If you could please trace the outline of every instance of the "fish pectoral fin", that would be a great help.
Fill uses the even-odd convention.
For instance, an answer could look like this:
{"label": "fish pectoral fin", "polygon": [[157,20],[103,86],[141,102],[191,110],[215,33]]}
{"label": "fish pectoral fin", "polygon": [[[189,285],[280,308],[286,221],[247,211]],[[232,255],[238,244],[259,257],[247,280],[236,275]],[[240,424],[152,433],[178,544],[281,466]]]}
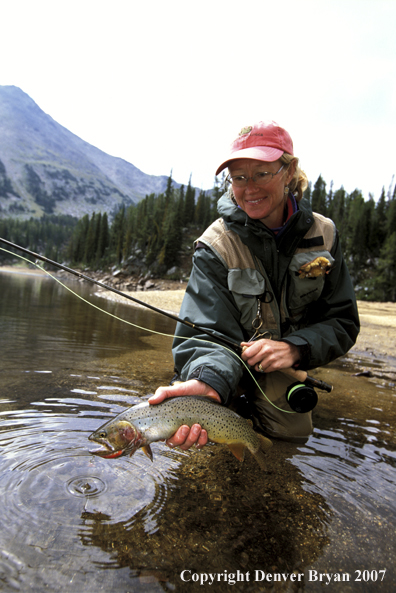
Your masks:
{"label": "fish pectoral fin", "polygon": [[271,440],[264,436],[258,433],[257,433],[260,443],[260,449],[265,452],[269,450],[272,446],[273,444]]}
{"label": "fish pectoral fin", "polygon": [[272,447],[272,441],[260,434],[257,434],[259,441],[259,446],[257,450],[253,454],[255,459],[262,469],[266,471],[266,454],[268,450]]}
{"label": "fish pectoral fin", "polygon": [[153,460],[153,456],[152,451],[150,445],[145,445],[141,447],[142,450],[145,454],[152,462]]}
{"label": "fish pectoral fin", "polygon": [[239,461],[243,461],[244,459],[245,449],[245,445],[241,443],[230,443],[232,444],[228,444],[228,446],[233,454]]}

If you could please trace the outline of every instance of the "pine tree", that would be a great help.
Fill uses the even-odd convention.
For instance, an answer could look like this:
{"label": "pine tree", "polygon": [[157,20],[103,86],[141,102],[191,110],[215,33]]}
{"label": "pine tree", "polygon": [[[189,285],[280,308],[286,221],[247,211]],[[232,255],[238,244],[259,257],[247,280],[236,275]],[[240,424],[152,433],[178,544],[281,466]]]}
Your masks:
{"label": "pine tree", "polygon": [[125,227],[125,207],[124,204],[114,217],[113,223],[111,227],[110,239],[110,243],[111,249],[114,254],[116,263],[120,264],[122,260],[124,239]]}
{"label": "pine tree", "polygon": [[160,266],[164,266],[166,270],[178,264],[179,262],[179,253],[181,245],[181,229],[179,217],[179,212],[177,208],[168,209],[168,214],[166,219],[164,222],[164,240],[159,255],[159,262]]}
{"label": "pine tree", "polygon": [[205,192],[201,190],[199,194],[195,208],[194,217],[194,222],[199,226],[197,227],[202,228],[205,218],[206,213],[205,212]]}
{"label": "pine tree", "polygon": [[189,182],[186,191],[185,197],[184,220],[184,225],[186,225],[193,222],[194,218],[195,208],[195,189],[191,185],[191,176],[190,174]]}
{"label": "pine tree", "polygon": [[89,217],[86,213],[78,222],[70,244],[69,258],[76,263],[80,263],[84,261],[84,258],[86,246],[86,240],[88,232],[89,226]]}
{"label": "pine tree", "polygon": [[109,245],[109,234],[108,217],[106,212],[104,212],[101,217],[99,233],[97,247],[96,255],[96,259],[99,263],[104,258],[106,250]]}
{"label": "pine tree", "polygon": [[385,190],[386,189],[382,188],[382,192],[377,204],[375,212],[374,225],[374,230],[376,238],[376,253],[378,257],[381,248],[386,238],[387,232],[387,222],[388,204],[386,199]]}
{"label": "pine tree", "polygon": [[210,216],[210,223],[217,219],[219,215],[218,214],[217,205],[218,201],[225,191],[225,172],[223,172],[220,180],[216,175],[214,181],[214,185],[212,191],[211,209]]}
{"label": "pine tree", "polygon": [[376,295],[378,300],[396,302],[396,231],[389,236],[387,238],[381,250],[377,268],[376,287]]}
{"label": "pine tree", "polygon": [[326,203],[327,199],[326,192],[326,184],[320,174],[314,186],[314,190],[312,191],[311,200],[312,207],[313,211],[325,215],[327,214],[327,210]]}
{"label": "pine tree", "polygon": [[334,193],[332,201],[332,213],[331,217],[335,224],[342,237],[342,229],[345,225],[346,203],[346,190],[342,187]]}
{"label": "pine tree", "polygon": [[97,247],[96,243],[97,219],[96,215],[97,214],[93,213],[88,227],[88,231],[85,243],[85,247],[83,259],[84,263],[92,265],[95,260],[96,253]]}
{"label": "pine tree", "polygon": [[172,185],[173,181],[172,176],[172,170],[167,180],[167,185],[165,193],[165,207],[167,207],[173,195],[173,189]]}

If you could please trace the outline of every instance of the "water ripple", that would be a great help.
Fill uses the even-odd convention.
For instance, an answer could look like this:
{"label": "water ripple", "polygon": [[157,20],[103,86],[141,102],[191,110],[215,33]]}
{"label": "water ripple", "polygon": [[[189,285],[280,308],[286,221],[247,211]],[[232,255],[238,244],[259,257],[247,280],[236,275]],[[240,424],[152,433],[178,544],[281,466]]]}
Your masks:
{"label": "water ripple", "polygon": [[29,409],[2,412],[0,428],[0,497],[2,501],[2,511],[0,519],[0,586],[5,583],[10,590],[22,588],[20,575],[38,562],[37,553],[42,554],[45,549],[45,560],[60,570],[63,550],[75,545],[76,538],[82,541],[92,536],[92,519],[111,525],[123,524],[127,530],[132,529],[135,515],[139,514],[148,534],[157,530],[157,516],[168,497],[168,479],[179,464],[177,454],[172,457],[160,454],[166,446],[155,443],[155,461],[154,465],[140,450],[132,457],[107,460],[93,456],[88,451],[88,435],[117,410],[123,409],[113,403],[94,402],[85,400],[51,398],[42,402],[34,402]]}
{"label": "water ripple", "polygon": [[[394,495],[394,468],[396,464],[396,453],[388,449],[383,442],[384,430],[373,421],[368,420],[359,426],[354,420],[339,419],[339,429],[317,429],[306,445],[300,449],[300,455],[295,455],[291,461],[300,469],[307,480],[306,488],[330,497],[339,514],[347,515],[354,511],[367,512],[368,508],[375,516],[385,518],[396,513],[396,505]],[[338,500],[342,500],[344,504],[339,504]]]}
{"label": "water ripple", "polygon": [[0,549],[0,585],[7,587],[6,591],[17,591],[21,589],[21,578],[23,570],[23,563],[14,555],[4,549]]}

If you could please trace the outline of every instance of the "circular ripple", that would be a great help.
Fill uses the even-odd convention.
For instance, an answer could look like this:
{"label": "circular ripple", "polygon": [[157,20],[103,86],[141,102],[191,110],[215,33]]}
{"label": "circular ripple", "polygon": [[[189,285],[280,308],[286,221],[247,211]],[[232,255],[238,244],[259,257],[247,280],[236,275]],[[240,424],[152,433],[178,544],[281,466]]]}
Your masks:
{"label": "circular ripple", "polygon": [[2,502],[2,515],[0,519],[0,545],[7,541],[22,541],[27,545],[42,549],[53,546],[55,539],[60,542],[70,542],[88,517],[100,517],[108,524],[122,524],[128,529],[133,523],[133,518],[143,509],[148,532],[155,530],[156,514],[160,512],[168,495],[167,476],[180,464],[177,455],[172,458],[159,454],[166,446],[159,444],[155,446],[155,463],[151,462],[142,452],[138,451],[131,457],[108,460],[93,456],[88,451],[89,447],[88,436],[104,421],[103,403],[97,406],[82,400],[69,400],[67,406],[63,400],[54,400],[46,401],[45,413],[34,409],[15,411],[4,414],[0,434],[0,498]]}
{"label": "circular ripple", "polygon": [[[158,519],[169,496],[174,469],[179,466],[180,458],[176,452],[169,455],[167,447],[160,443],[154,445],[154,464],[139,450],[133,456],[114,459],[104,459],[90,454],[88,436],[102,424],[108,416],[115,414],[114,405],[74,399],[62,400],[53,398],[44,402],[37,402],[27,409],[2,412],[0,428],[0,497],[2,508],[0,516],[0,591],[29,590],[43,590],[66,591],[72,577],[73,591],[88,590],[86,580],[87,566],[117,567],[117,562],[109,553],[118,534],[129,532],[132,539],[134,531],[150,534],[158,530]],[[65,572],[65,565],[72,567]]]}
{"label": "circular ripple", "polygon": [[66,484],[67,491],[74,496],[86,498],[95,497],[106,491],[107,487],[106,483],[98,477],[94,476],[81,476],[74,478],[70,479]]}

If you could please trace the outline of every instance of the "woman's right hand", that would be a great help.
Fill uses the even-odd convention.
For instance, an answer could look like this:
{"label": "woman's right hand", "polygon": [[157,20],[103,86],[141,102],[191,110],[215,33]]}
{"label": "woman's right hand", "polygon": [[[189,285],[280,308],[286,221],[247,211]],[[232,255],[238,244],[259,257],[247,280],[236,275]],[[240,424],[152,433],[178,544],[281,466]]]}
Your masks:
{"label": "woman's right hand", "polygon": [[[221,399],[218,393],[211,387],[204,382],[193,379],[185,382],[178,382],[170,386],[162,386],[157,389],[154,395],[150,397],[148,401],[152,406],[160,403],[166,399],[179,396],[204,396],[221,403]],[[166,444],[170,447],[178,447],[185,451],[195,444],[197,448],[203,447],[208,441],[207,432],[198,424],[194,424],[191,428],[186,425],[182,425],[173,436],[166,440]]]}

